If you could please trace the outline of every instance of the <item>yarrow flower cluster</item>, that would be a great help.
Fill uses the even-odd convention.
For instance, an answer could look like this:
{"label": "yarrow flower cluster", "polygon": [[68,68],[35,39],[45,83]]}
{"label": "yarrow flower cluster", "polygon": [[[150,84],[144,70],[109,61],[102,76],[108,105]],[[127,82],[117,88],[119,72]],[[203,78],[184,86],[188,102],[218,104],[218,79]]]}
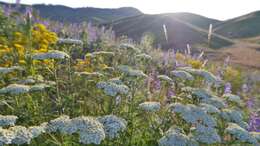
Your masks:
{"label": "yarrow flower cluster", "polygon": [[178,69],[183,70],[195,75],[197,75],[203,77],[207,82],[211,83],[216,84],[220,82],[219,79],[220,78],[218,78],[210,72],[207,71],[202,69],[196,69],[185,67],[184,68],[180,68]]}
{"label": "yarrow flower cluster", "polygon": [[226,106],[226,105],[222,98],[221,98],[214,96],[211,98],[206,98],[201,100],[201,103],[204,103],[212,105],[218,108],[219,109],[225,108]]}
{"label": "yarrow flower cluster", "polygon": [[30,89],[30,86],[17,84],[12,84],[8,85],[8,86],[1,89],[0,90],[0,94],[7,94],[16,95],[26,93],[28,93]]}
{"label": "yarrow flower cluster", "polygon": [[105,76],[101,73],[97,72],[75,72],[75,74],[76,74],[83,77],[91,77],[89,78],[94,77],[101,77]]}
{"label": "yarrow flower cluster", "polygon": [[247,131],[246,130],[242,128],[238,125],[234,123],[229,123],[227,128],[225,130],[226,133],[230,134],[234,137],[241,142],[245,142],[248,143],[256,145],[254,146],[259,146],[259,143],[258,143],[256,138]]}
{"label": "yarrow flower cluster", "polygon": [[16,71],[16,70],[19,71],[23,70],[23,68],[18,66],[14,66],[10,67],[0,67],[0,74],[6,74]]}
{"label": "yarrow flower cluster", "polygon": [[24,84],[28,85],[29,84],[33,84],[37,82],[32,78],[26,78],[28,79],[21,80],[18,82],[16,83],[20,84]]}
{"label": "yarrow flower cluster", "polygon": [[83,42],[80,40],[65,38],[67,39],[61,38],[59,38],[58,43],[61,44],[72,44],[79,45],[83,45]]}
{"label": "yarrow flower cluster", "polygon": [[38,83],[40,84],[30,85],[32,86],[20,84],[11,84],[6,87],[0,89],[0,94],[5,94],[16,95],[23,94],[31,92],[42,91],[47,88],[51,87],[51,85],[43,83]]}
{"label": "yarrow flower cluster", "polygon": [[47,88],[50,88],[51,86],[51,85],[43,83],[39,83],[39,84],[32,85],[30,88],[30,92],[36,92],[43,91]]}
{"label": "yarrow flower cluster", "polygon": [[25,127],[21,126],[15,126],[7,129],[4,129],[0,128],[0,145],[9,144],[17,144],[15,145],[29,144],[31,141],[33,137],[33,135],[30,131],[30,130]]}
{"label": "yarrow flower cluster", "polygon": [[170,73],[174,75],[174,76],[183,80],[187,80],[192,81],[194,80],[194,77],[189,73],[185,71],[177,70],[173,71]]}
{"label": "yarrow flower cluster", "polygon": [[159,111],[161,106],[160,102],[144,102],[140,104],[139,103],[139,108],[145,111],[150,112],[155,112]]}
{"label": "yarrow flower cluster", "polygon": [[98,121],[103,124],[106,136],[107,137],[110,139],[114,139],[114,138],[118,137],[119,133],[120,132],[124,131],[126,128],[127,124],[126,120],[123,119],[113,115],[108,115],[106,116],[105,116],[98,118]]}
{"label": "yarrow flower cluster", "polygon": [[249,125],[245,122],[244,122],[242,113],[240,111],[233,109],[223,109],[221,113],[221,117],[228,122],[232,122],[237,124],[241,127],[245,129],[248,129],[249,127]]}
{"label": "yarrow flower cluster", "polygon": [[197,125],[194,131],[194,132],[193,136],[196,141],[206,144],[213,144],[221,142],[221,138],[218,134],[216,129],[212,127],[207,127],[200,124],[198,125]]}
{"label": "yarrow flower cluster", "polygon": [[102,89],[103,89],[104,93],[109,96],[115,96],[119,94],[127,94],[129,90],[129,89],[126,85],[113,83],[114,82],[108,82],[110,81],[105,82],[101,81],[103,82],[98,82],[97,84],[97,88]]}
{"label": "yarrow flower cluster", "polygon": [[79,132],[80,138],[80,140],[79,141],[84,144],[92,144],[90,143],[96,144],[100,144],[103,139],[104,141],[105,137],[105,132],[103,126],[99,121],[94,118],[90,117],[78,117],[70,120],[69,124],[65,125],[65,130],[63,130],[69,132],[67,133],[72,133]]}
{"label": "yarrow flower cluster", "polygon": [[219,114],[220,112],[220,110],[216,107],[212,105],[203,103],[202,103],[198,105],[200,106],[200,107],[208,113],[213,114]]}
{"label": "yarrow flower cluster", "polygon": [[17,116],[9,115],[5,115],[7,116],[0,115],[0,127],[9,126],[14,126],[16,121],[18,117]]}
{"label": "yarrow flower cluster", "polygon": [[153,59],[152,58],[150,55],[143,53],[141,54],[136,55],[137,60],[138,59],[145,60],[149,61]]}
{"label": "yarrow flower cluster", "polygon": [[211,92],[204,89],[194,89],[194,87],[191,91],[193,96],[194,96],[199,99],[201,103],[204,103],[212,105],[219,109],[221,109],[225,107],[226,107],[226,105],[223,99],[216,96],[211,93]]}
{"label": "yarrow flower cluster", "polygon": [[118,67],[119,71],[120,71],[126,75],[132,77],[138,77],[145,78],[148,76],[142,72],[144,71],[139,70],[135,70],[128,66],[122,65],[121,65]]}
{"label": "yarrow flower cluster", "polygon": [[233,94],[227,93],[228,94],[224,94],[223,96],[227,101],[239,104],[243,103],[242,102],[241,98],[238,96]]}
{"label": "yarrow flower cluster", "polygon": [[162,81],[170,83],[174,82],[173,81],[169,76],[165,75],[159,75],[156,77]]}
{"label": "yarrow flower cluster", "polygon": [[25,127],[21,126],[15,126],[8,129],[13,132],[14,136],[14,138],[12,140],[12,144],[16,144],[18,145],[25,144],[29,144],[31,140],[33,137],[32,133]]}
{"label": "yarrow flower cluster", "polygon": [[209,98],[213,98],[212,92],[211,94],[210,91],[208,91],[204,89],[198,88],[200,89],[195,89],[192,91],[192,95],[193,95],[202,100],[209,99]]}
{"label": "yarrow flower cluster", "polygon": [[216,121],[214,117],[208,114],[207,113],[203,108],[194,105],[188,104],[189,105],[184,105],[180,103],[174,103],[169,106],[169,107],[172,112],[180,114],[180,115],[187,123],[196,124],[202,124],[211,127],[215,127],[217,125]]}
{"label": "yarrow flower cluster", "polygon": [[170,128],[165,134],[158,142],[159,146],[199,146],[198,142],[195,141],[195,140],[188,136],[184,134],[181,130],[173,128]]}
{"label": "yarrow flower cluster", "polygon": [[105,57],[111,57],[115,56],[115,53],[113,52],[101,51],[97,51],[99,52],[95,52],[91,53],[91,57],[103,56],[103,57],[107,56]]}
{"label": "yarrow flower cluster", "polygon": [[70,58],[70,56],[66,53],[61,51],[55,50],[51,50],[53,51],[50,51],[46,53],[41,53],[35,54],[31,57],[35,60],[39,60],[52,59],[61,59]]}
{"label": "yarrow flower cluster", "polygon": [[102,140],[104,140],[106,135],[110,139],[117,137],[119,132],[124,130],[126,127],[126,121],[113,115],[109,115],[107,116],[101,117],[97,119],[92,117],[78,117],[71,119],[67,116],[62,116],[56,119],[52,120],[47,124],[47,129],[46,127],[47,132],[59,132],[67,134],[79,133],[80,137],[80,142],[84,144],[89,144],[93,143],[96,144],[100,144]]}
{"label": "yarrow flower cluster", "polygon": [[14,126],[16,119],[18,118],[15,116],[0,116],[0,126],[13,126],[8,128],[9,129],[4,129],[0,127],[0,145],[9,144],[15,144],[19,145],[24,144],[30,144],[31,140],[39,136],[43,133],[52,133],[59,132],[70,135],[76,133],[78,133],[80,137],[80,142],[84,144],[100,144],[102,140],[104,140],[106,136],[111,139],[116,138],[120,132],[125,131],[127,122],[125,120],[114,115],[109,115],[101,117],[97,119],[93,117],[77,117],[72,119],[71,120],[69,116],[63,115],[47,123],[43,123],[39,126],[32,126],[28,128],[21,126]]}
{"label": "yarrow flower cluster", "polygon": [[124,43],[126,44],[122,44],[118,47],[121,49],[125,49],[131,52],[138,53],[140,53],[140,49],[139,49],[134,46],[130,44],[128,44]]}

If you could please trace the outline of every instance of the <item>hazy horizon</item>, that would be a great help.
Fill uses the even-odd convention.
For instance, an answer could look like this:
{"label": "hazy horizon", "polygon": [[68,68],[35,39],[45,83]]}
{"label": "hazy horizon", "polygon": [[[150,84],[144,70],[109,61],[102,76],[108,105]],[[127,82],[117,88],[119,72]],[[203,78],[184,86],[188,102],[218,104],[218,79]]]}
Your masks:
{"label": "hazy horizon", "polygon": [[[231,0],[227,1],[221,0],[216,1],[202,0],[196,0],[198,1],[190,0],[162,0],[158,1],[158,0],[154,1],[142,0],[143,1],[137,0],[106,0],[106,2],[101,3],[100,1],[94,0],[77,0],[77,2],[70,0],[65,1],[63,0],[21,0],[21,4],[57,4],[75,8],[84,7],[108,8],[131,7],[137,8],[144,13],[149,14],[169,13],[182,12],[188,12],[197,14],[205,16],[211,18],[222,20],[230,19],[239,16],[255,11],[260,10],[260,0],[251,0],[250,2],[242,0]],[[4,2],[15,3],[16,0],[0,0],[0,1]]]}

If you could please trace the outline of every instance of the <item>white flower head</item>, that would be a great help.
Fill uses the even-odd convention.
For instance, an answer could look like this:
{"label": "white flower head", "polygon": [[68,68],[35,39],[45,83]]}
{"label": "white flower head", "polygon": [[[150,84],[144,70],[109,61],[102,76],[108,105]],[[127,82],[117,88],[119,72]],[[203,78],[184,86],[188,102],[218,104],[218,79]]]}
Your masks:
{"label": "white flower head", "polygon": [[242,128],[238,125],[234,123],[229,123],[227,129],[226,127],[225,132],[230,134],[238,140],[238,141],[243,142],[244,142],[256,145],[257,146],[260,144],[256,141],[258,140],[246,130]]}
{"label": "white flower head", "polygon": [[224,99],[214,96],[211,98],[205,98],[200,101],[203,103],[204,103],[212,105],[218,108],[219,109],[225,108],[226,106],[226,105],[223,100]]}
{"label": "white flower head", "polygon": [[223,96],[226,100],[234,103],[241,104],[242,102],[241,98],[238,96],[233,94],[227,93],[228,94],[224,94]]}
{"label": "white flower head", "polygon": [[181,71],[180,69],[180,71],[176,70],[171,72],[175,77],[185,80],[193,81],[194,79],[194,77],[189,73],[185,71]]}
{"label": "white flower head", "polygon": [[155,112],[159,111],[161,106],[160,102],[144,102],[140,104],[139,103],[139,108],[140,108],[145,111],[150,112]]}
{"label": "white flower head", "polygon": [[260,141],[260,132],[250,132],[250,136],[251,135],[258,141]]}
{"label": "white flower head", "polygon": [[193,135],[195,140],[197,140],[199,142],[206,144],[212,144],[219,143],[221,142],[221,138],[218,134],[216,129],[212,127],[207,127],[200,124],[196,126],[195,131]]}
{"label": "white flower head", "polygon": [[162,81],[169,82],[167,83],[172,83],[173,81],[169,76],[165,75],[159,75],[157,76],[159,80],[160,79]]}
{"label": "white flower head", "polygon": [[32,126],[28,128],[28,129],[32,135],[32,138],[36,138],[37,137],[43,133],[45,133],[45,128],[47,127],[43,126]]}
{"label": "white flower head", "polygon": [[11,67],[0,67],[0,74],[6,74],[16,71],[21,71],[24,69],[22,67],[18,66],[13,66]]}
{"label": "white flower head", "polygon": [[42,83],[38,84],[37,84],[30,87],[30,92],[44,91],[45,89],[50,87],[50,85]]}
{"label": "white flower head", "polygon": [[147,60],[148,61],[152,60],[152,57],[150,55],[143,53],[141,54],[136,55],[136,58],[143,60]]}
{"label": "white flower head", "polygon": [[0,127],[0,144],[1,146],[5,144],[11,144],[13,139],[14,139],[15,136],[13,131],[6,129],[4,129]]}
{"label": "white flower head", "polygon": [[223,109],[220,115],[221,115],[222,118],[228,122],[232,122],[237,124],[241,127],[246,129],[248,128],[248,124],[243,121],[243,113],[242,115],[241,111],[233,109]]}
{"label": "white flower head", "polygon": [[113,139],[117,137],[118,137],[119,133],[120,132],[124,131],[126,128],[127,123],[126,120],[123,119],[113,115],[106,115],[108,116],[104,116],[100,118],[98,118],[98,121],[103,124],[106,136],[111,139]]}
{"label": "white flower head", "polygon": [[1,89],[0,90],[0,95],[1,93],[3,94],[7,94],[16,95],[21,94],[28,93],[30,89],[30,86],[18,84],[12,84],[8,85],[8,86]]}
{"label": "white flower head", "polygon": [[22,80],[17,83],[19,84],[34,84],[36,81],[35,80],[31,78],[27,78],[27,79]]}
{"label": "white flower head", "polygon": [[139,70],[135,70],[128,66],[124,65],[121,65],[118,67],[119,71],[120,71],[126,75],[132,77],[136,77],[147,78],[147,76],[144,72],[143,74],[143,71]]}
{"label": "white flower head", "polygon": [[184,134],[178,129],[176,130],[171,128],[171,129],[168,130],[165,134],[158,142],[159,146],[199,146],[198,142],[197,142],[191,138]]}
{"label": "white flower head", "polygon": [[72,119],[71,122],[72,127],[69,129],[70,133],[75,133],[73,132],[79,131],[80,138],[80,142],[84,144],[92,144],[90,143],[96,144],[100,144],[103,139],[104,141],[105,137],[105,132],[103,126],[99,121],[94,118],[90,117],[79,117]]}
{"label": "white flower head", "polygon": [[90,56],[95,57],[101,56],[106,57],[111,57],[115,56],[115,53],[113,52],[101,51],[96,52],[91,53],[92,55]]}
{"label": "white flower head", "polygon": [[141,52],[139,48],[137,48],[134,46],[130,44],[128,44],[124,43],[126,44],[122,44],[118,47],[121,49],[122,49],[136,53],[140,53]]}
{"label": "white flower head", "polygon": [[39,60],[52,59],[61,59],[70,58],[70,56],[66,53],[61,51],[55,50],[51,50],[53,51],[50,51],[46,53],[41,53],[35,54],[31,57],[35,60]]}
{"label": "white flower head", "polygon": [[69,124],[70,120],[69,116],[65,115],[63,115],[53,120],[49,121],[47,125],[46,126],[46,132],[50,133],[55,132],[63,132],[61,133],[65,132],[63,131],[65,127]]}
{"label": "white flower head", "polygon": [[205,99],[211,98],[215,95],[212,95],[212,93],[209,93],[211,92],[204,89],[200,88],[199,89],[195,89],[192,91],[192,95],[193,95],[202,100]]}
{"label": "white flower head", "polygon": [[9,115],[5,115],[7,116],[0,115],[0,127],[7,126],[14,126],[16,122],[16,120],[19,118],[17,116]]}
{"label": "white flower head", "polygon": [[67,39],[61,38],[59,38],[58,43],[61,44],[72,44],[79,45],[83,45],[83,42],[81,40],[73,39],[65,38]]}
{"label": "white flower head", "polygon": [[209,104],[202,103],[198,105],[200,106],[200,107],[208,113],[213,114],[219,114],[220,112],[220,110],[214,106]]}
{"label": "white flower head", "polygon": [[76,72],[77,75],[84,77],[90,77],[88,78],[97,77],[101,77],[105,76],[101,73],[97,72]]}
{"label": "white flower head", "polygon": [[12,140],[12,144],[16,144],[18,145],[25,144],[29,144],[31,140],[33,137],[33,136],[29,130],[25,127],[21,126],[15,126],[8,129],[12,131],[13,131],[14,135],[14,138]]}
{"label": "white flower head", "polygon": [[189,72],[189,73],[203,77],[207,82],[216,84],[220,82],[219,79],[220,78],[218,78],[213,74],[212,73],[202,69],[185,68],[184,68],[179,68],[182,70]]}
{"label": "white flower head", "polygon": [[178,103],[174,103],[170,105],[169,106],[170,110],[173,112],[180,114],[180,115],[187,123],[196,124],[203,124],[210,127],[215,127],[217,125],[216,121],[214,117],[208,114],[207,113],[203,108],[194,105],[188,104],[189,105],[185,105]]}
{"label": "white flower head", "polygon": [[115,83],[111,82],[107,81],[109,82],[101,82],[97,83],[97,88],[102,89],[103,89],[104,93],[109,96],[115,96],[119,94],[127,94],[129,90],[129,88],[125,85],[121,84],[123,85],[119,85]]}

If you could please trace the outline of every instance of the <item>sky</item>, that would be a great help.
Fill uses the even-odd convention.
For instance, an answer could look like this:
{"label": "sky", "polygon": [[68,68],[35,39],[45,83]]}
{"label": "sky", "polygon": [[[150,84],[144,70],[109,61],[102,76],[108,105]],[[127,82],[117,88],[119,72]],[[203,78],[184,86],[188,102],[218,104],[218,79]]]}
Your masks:
{"label": "sky", "polygon": [[[204,16],[221,20],[224,20],[232,18],[248,13],[255,11],[260,10],[260,0],[21,0],[21,3],[30,4],[40,4],[44,3],[47,4],[58,4],[65,5],[71,7],[90,7],[107,8],[130,7],[134,7],[140,10],[144,13],[151,14],[165,13],[176,12],[189,12],[199,14]],[[17,0],[0,0],[4,2],[9,2],[13,3]]]}

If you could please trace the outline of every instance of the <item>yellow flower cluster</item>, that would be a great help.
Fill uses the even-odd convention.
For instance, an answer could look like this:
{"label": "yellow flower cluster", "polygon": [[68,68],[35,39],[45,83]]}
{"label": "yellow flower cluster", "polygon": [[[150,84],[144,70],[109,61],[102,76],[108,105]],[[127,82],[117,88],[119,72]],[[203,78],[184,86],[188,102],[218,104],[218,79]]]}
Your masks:
{"label": "yellow flower cluster", "polygon": [[199,60],[193,59],[191,59],[191,58],[187,60],[187,63],[193,67],[191,68],[199,69],[203,67],[203,62]]}
{"label": "yellow flower cluster", "polygon": [[57,35],[53,32],[48,31],[46,27],[44,25],[40,24],[36,24],[33,29],[32,31],[33,45],[34,47],[35,45],[35,49],[33,53],[44,52],[48,52],[48,48],[51,44],[55,44],[56,43],[58,39]]}
{"label": "yellow flower cluster", "polygon": [[[51,45],[56,43],[58,39],[57,35],[53,32],[50,32],[44,25],[40,24],[35,24],[32,29],[31,32],[31,40],[29,36],[30,35],[23,32],[13,32],[12,36],[9,38],[2,36],[0,38],[0,57],[2,58],[0,62],[0,66],[5,67],[20,64],[18,65],[22,65],[26,64],[25,58],[26,54],[30,53],[30,54],[43,52],[47,52]],[[6,43],[9,39],[10,43]],[[50,62],[46,62],[47,65]]]}
{"label": "yellow flower cluster", "polygon": [[108,66],[103,62],[105,62],[103,57],[102,59],[102,56],[96,56],[94,57],[89,53],[85,55],[85,59],[84,60],[82,59],[77,59],[77,64],[75,65],[75,69],[78,71],[93,72],[97,70],[104,70],[108,68]]}
{"label": "yellow flower cluster", "polygon": [[192,68],[199,69],[203,67],[203,62],[201,60],[190,58],[192,57],[187,57],[184,55],[180,53],[176,53],[176,60],[181,61],[179,62],[183,62],[187,64],[191,65]]}

